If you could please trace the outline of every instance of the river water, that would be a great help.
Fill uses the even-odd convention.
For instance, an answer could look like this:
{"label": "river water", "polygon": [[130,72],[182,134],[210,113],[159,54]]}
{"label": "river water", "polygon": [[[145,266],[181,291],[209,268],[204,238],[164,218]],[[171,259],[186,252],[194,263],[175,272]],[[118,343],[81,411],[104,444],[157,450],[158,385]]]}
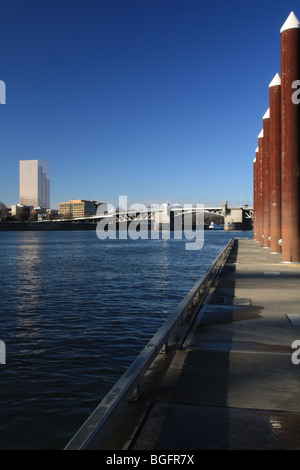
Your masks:
{"label": "river water", "polygon": [[94,231],[47,232],[0,232],[0,275],[1,285],[0,308],[0,339],[6,345],[6,364],[0,364],[1,387],[0,392],[0,449],[62,449],[166,319],[200,278],[209,268],[212,262],[231,238],[252,237],[252,232],[205,231],[204,247],[198,250],[186,250],[186,240],[165,239],[153,240],[99,240]]}

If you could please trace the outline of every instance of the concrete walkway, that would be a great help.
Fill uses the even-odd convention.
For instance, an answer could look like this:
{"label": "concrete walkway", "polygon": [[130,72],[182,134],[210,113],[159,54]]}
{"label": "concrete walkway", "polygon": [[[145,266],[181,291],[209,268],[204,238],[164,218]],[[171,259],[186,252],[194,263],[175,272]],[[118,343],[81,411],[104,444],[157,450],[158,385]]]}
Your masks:
{"label": "concrete walkway", "polygon": [[[211,290],[209,299],[199,315],[183,349],[178,351],[160,389],[156,395],[148,415],[132,448],[138,450],[142,449],[159,450],[245,449],[300,449],[300,365],[292,363],[292,343],[300,338],[300,265],[282,263],[280,254],[271,254],[267,248],[260,247],[255,240],[242,240],[237,241],[219,278]],[[300,359],[300,353],[295,355]]]}

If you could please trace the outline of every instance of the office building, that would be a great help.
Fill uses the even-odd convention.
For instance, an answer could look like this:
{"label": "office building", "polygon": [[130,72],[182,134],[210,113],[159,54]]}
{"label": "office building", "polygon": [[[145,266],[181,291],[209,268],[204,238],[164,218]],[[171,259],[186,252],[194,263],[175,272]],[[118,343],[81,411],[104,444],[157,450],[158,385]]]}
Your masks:
{"label": "office building", "polygon": [[19,200],[20,204],[31,206],[35,208],[50,208],[50,184],[49,163],[47,162],[35,159],[37,160],[20,160],[19,173]]}
{"label": "office building", "polygon": [[97,210],[98,205],[98,201],[78,200],[72,200],[63,203],[59,203],[59,212],[62,216],[71,217],[85,217],[95,215]]}

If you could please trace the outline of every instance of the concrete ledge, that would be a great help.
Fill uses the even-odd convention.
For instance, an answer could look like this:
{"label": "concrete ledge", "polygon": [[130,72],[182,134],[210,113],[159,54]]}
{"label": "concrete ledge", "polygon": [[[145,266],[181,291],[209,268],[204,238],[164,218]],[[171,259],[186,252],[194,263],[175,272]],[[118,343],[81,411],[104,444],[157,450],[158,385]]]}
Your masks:
{"label": "concrete ledge", "polygon": [[281,256],[272,254],[253,240],[239,240],[233,248],[222,272],[212,287],[206,303],[200,312],[182,350],[177,352],[162,384],[153,401],[151,411],[135,438],[132,449],[170,450],[179,449],[271,449],[300,450],[299,435],[300,430],[300,366],[292,362],[292,342],[300,339],[300,288],[300,266],[281,264]]}

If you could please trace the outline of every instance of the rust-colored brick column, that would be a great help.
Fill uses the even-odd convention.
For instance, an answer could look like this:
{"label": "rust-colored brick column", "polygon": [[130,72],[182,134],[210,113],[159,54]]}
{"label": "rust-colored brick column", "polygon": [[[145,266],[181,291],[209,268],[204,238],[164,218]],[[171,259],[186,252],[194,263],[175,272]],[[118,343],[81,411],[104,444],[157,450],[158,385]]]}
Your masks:
{"label": "rust-colored brick column", "polygon": [[270,115],[269,108],[263,117],[263,154],[262,167],[263,189],[263,205],[262,209],[263,213],[263,247],[269,247],[270,245],[269,239],[270,233],[270,196],[269,192],[270,188],[269,179],[270,166],[269,161],[269,145],[270,123]]}
{"label": "rust-colored brick column", "polygon": [[262,172],[263,166],[263,129],[258,137],[258,143],[257,162],[257,166],[256,170],[257,174],[257,240],[260,245],[263,245],[263,210],[262,212],[263,204],[263,176]]}
{"label": "rust-colored brick column", "polygon": [[257,240],[257,226],[256,222],[257,208],[257,204],[256,200],[257,194],[257,184],[256,177],[257,179],[256,168],[256,156],[255,159],[253,161],[253,214],[254,212],[253,221],[253,236],[254,240]]}
{"label": "rust-colored brick column", "polygon": [[282,121],[281,146],[281,166],[282,178],[281,183],[282,201],[282,262],[300,262],[300,182],[299,184],[300,173],[300,106],[295,99],[295,84],[300,78],[300,22],[292,12],[281,29],[281,117]]}
{"label": "rust-colored brick column", "polygon": [[270,251],[273,253],[279,253],[282,251],[279,242],[281,239],[281,80],[279,74],[277,73],[269,86],[270,108],[270,145],[269,149],[270,153],[270,176],[269,180],[270,186]]}

